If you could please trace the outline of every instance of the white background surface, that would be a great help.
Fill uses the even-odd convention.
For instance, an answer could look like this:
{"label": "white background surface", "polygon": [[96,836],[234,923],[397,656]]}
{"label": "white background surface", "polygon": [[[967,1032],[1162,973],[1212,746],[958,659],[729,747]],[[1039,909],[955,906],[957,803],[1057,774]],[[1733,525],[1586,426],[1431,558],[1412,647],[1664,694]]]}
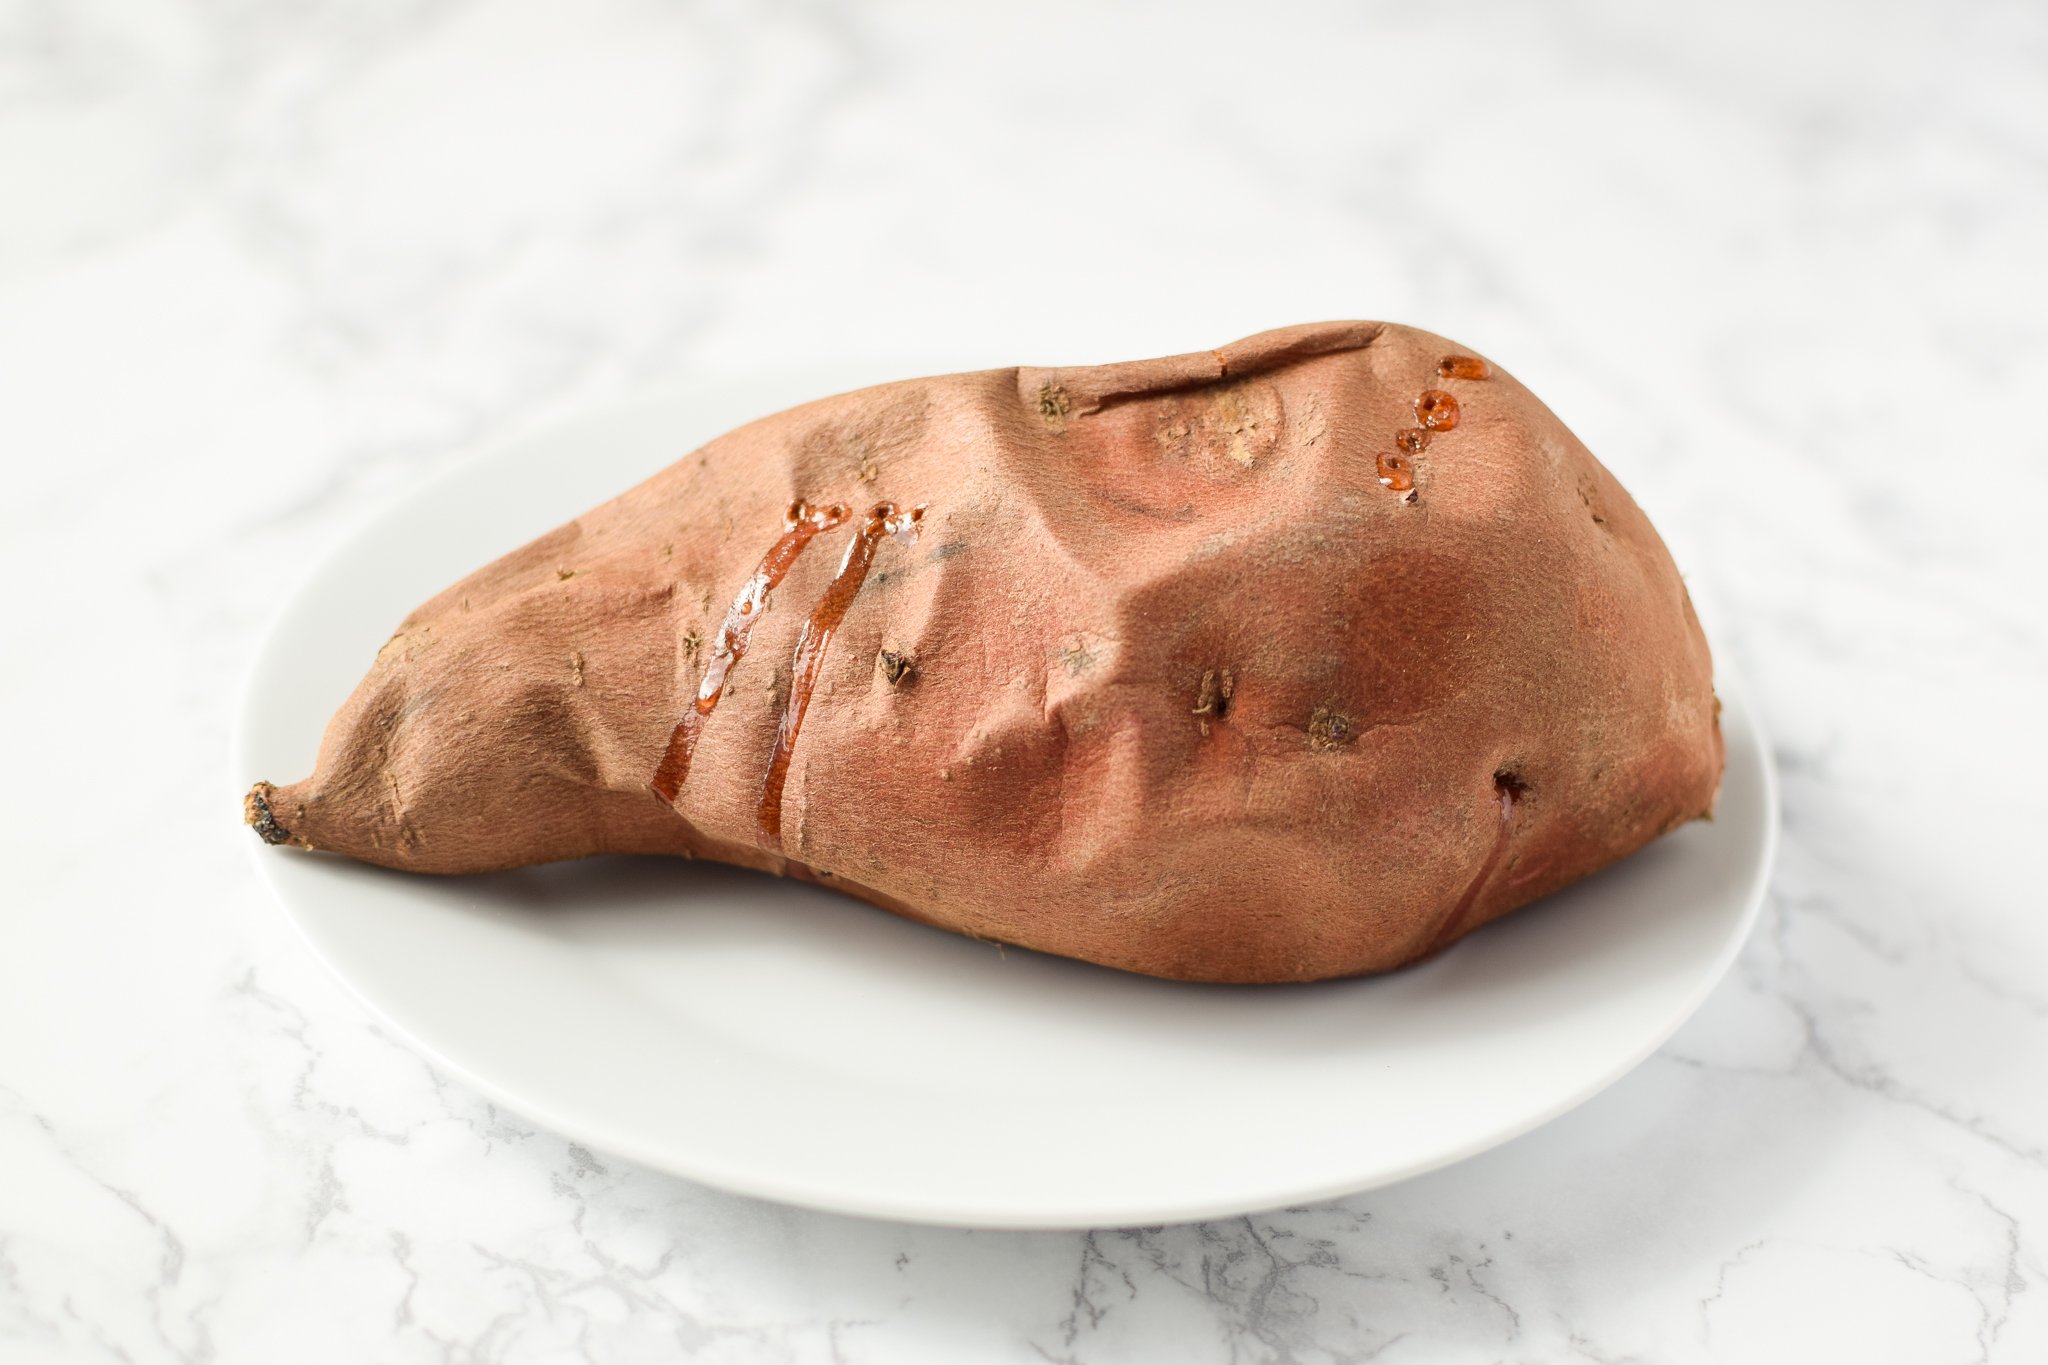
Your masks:
{"label": "white background surface", "polygon": [[[2039,5],[1088,7],[0,3],[0,566],[6,581],[0,964],[0,1359],[177,1361],[1355,1361],[2039,1361],[2048,1347],[2048,933],[2039,873],[2048,620],[2041,580],[2048,310],[2048,19]],[[941,1232],[814,1215],[714,1193],[566,1144],[437,1076],[370,1023],[300,946],[250,871],[223,753],[238,680],[279,593],[368,511],[471,446],[678,377],[947,344],[967,363],[1097,361],[1207,346],[1273,324],[1323,317],[1391,317],[1465,339],[1514,368],[1632,487],[1722,618],[1784,767],[1787,834],[1772,904],[1733,976],[1659,1056],[1564,1121],[1463,1166],[1342,1203],[1205,1226],[1047,1234]]]}

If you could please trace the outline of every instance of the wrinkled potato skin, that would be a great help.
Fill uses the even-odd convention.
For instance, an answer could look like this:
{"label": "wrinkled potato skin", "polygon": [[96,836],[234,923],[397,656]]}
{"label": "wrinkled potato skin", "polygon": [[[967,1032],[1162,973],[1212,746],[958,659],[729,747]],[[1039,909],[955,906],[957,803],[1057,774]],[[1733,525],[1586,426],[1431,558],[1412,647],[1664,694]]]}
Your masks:
{"label": "wrinkled potato skin", "polygon": [[[1497,366],[1486,379],[1443,379],[1439,359],[1471,352],[1425,332],[1370,322],[1294,327],[1185,357],[1087,368],[998,370],[903,382],[820,400],[727,433],[623,495],[454,585],[409,616],[328,729],[311,779],[251,794],[274,821],[266,836],[407,870],[455,874],[607,852],[683,853],[818,879],[904,915],[972,935],[1172,979],[1247,982],[1305,980],[1397,968],[1710,812],[1724,759],[1707,646],[1671,557],[1632,499],[1544,405]],[[828,651],[789,767],[780,847],[762,847],[756,819],[799,630],[831,578],[861,511],[881,499],[927,506],[916,545],[885,541]],[[753,629],[673,809],[648,786],[732,602],[799,498],[855,512],[801,555]],[[1454,394],[1460,420],[1414,457],[1414,498],[1382,485],[1375,467],[1427,388]],[[892,681],[884,650],[908,662]]]}

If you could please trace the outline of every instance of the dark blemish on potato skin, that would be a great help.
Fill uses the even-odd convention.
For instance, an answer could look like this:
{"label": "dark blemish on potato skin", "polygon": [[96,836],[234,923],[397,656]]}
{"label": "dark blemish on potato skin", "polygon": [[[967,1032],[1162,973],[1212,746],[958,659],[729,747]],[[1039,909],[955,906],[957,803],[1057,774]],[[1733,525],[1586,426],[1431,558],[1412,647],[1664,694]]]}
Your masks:
{"label": "dark blemish on potato skin", "polygon": [[1071,410],[1071,401],[1065,389],[1057,384],[1048,383],[1040,387],[1037,402],[1039,415],[1047,429],[1055,433],[1063,432],[1066,428]]}
{"label": "dark blemish on potato skin", "polygon": [[927,556],[928,562],[938,562],[948,559],[966,551],[970,546],[963,540],[956,540],[934,546]]}
{"label": "dark blemish on potato skin", "polygon": [[1594,524],[1604,528],[1608,527],[1607,518],[1604,516],[1597,483],[1591,476],[1583,476],[1578,482],[1577,491],[1582,503],[1587,509]]}
{"label": "dark blemish on potato skin", "polygon": [[914,661],[907,655],[892,650],[883,650],[878,655],[877,666],[888,683],[893,686],[898,686],[909,680],[915,671]]}
{"label": "dark blemish on potato skin", "polygon": [[1210,734],[1212,721],[1221,721],[1227,713],[1234,688],[1234,675],[1229,669],[1221,670],[1205,670],[1192,713],[1197,717],[1200,733],[1204,738]]}
{"label": "dark blemish on potato skin", "polygon": [[1310,749],[1321,752],[1332,751],[1352,742],[1356,736],[1355,724],[1349,717],[1325,705],[1314,708],[1308,727],[1308,740]]}
{"label": "dark blemish on potato skin", "polygon": [[293,837],[276,819],[270,800],[276,789],[268,782],[257,782],[246,795],[244,803],[245,823],[255,830],[264,843],[275,846],[290,843]]}

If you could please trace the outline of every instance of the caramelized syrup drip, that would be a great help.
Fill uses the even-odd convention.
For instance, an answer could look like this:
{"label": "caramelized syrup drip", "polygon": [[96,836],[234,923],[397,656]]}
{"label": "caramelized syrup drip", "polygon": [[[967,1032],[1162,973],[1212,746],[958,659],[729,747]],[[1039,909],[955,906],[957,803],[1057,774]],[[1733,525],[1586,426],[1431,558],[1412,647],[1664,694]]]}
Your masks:
{"label": "caramelized syrup drip", "polygon": [[673,806],[686,780],[700,731],[721,698],[730,671],[744,655],[751,630],[761,614],[768,595],[778,585],[815,535],[840,525],[848,514],[841,504],[817,510],[801,499],[790,504],[784,515],[785,530],[732,601],[714,644],[693,705],[673,729],[665,752],[650,784],[654,791]]}
{"label": "caramelized syrup drip", "polygon": [[1433,432],[1450,430],[1456,426],[1459,418],[1459,406],[1455,398],[1442,390],[1430,389],[1423,392],[1415,401],[1414,407],[1418,420],[1426,430]]}
{"label": "caramelized syrup drip", "polygon": [[[1413,403],[1419,426],[1400,430],[1393,439],[1398,453],[1381,453],[1377,462],[1379,481],[1393,491],[1412,494],[1405,501],[1414,503],[1414,465],[1408,457],[1421,454],[1428,446],[1432,433],[1446,432],[1456,427],[1460,417],[1460,405],[1454,396],[1440,389],[1430,388],[1422,391]],[[1439,360],[1436,373],[1447,379],[1483,380],[1491,376],[1491,370],[1487,363],[1475,357],[1452,355]]]}
{"label": "caramelized syrup drip", "polygon": [[1512,830],[1517,797],[1522,789],[1520,781],[1504,774],[1496,777],[1495,788],[1499,803],[1499,824],[1491,849],[1460,899],[1432,937],[1421,956],[1427,957],[1442,949],[1454,939],[1468,917],[1481,892],[1489,882],[1506,852]]}
{"label": "caramelized syrup drip", "polygon": [[783,796],[792,754],[831,640],[861,589],[880,540],[887,535],[914,542],[924,509],[922,505],[901,511],[891,502],[875,504],[847,547],[836,574],[802,628],[792,659],[790,689],[781,717],[760,800],[757,824],[762,844],[779,848],[781,841]]}

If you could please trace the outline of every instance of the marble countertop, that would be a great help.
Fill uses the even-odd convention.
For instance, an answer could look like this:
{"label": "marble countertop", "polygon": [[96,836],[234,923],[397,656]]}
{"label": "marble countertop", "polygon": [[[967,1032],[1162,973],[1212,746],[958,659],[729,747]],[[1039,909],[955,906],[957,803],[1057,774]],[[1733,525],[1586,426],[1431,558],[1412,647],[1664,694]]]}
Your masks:
{"label": "marble countertop", "polygon": [[[2039,552],[2048,476],[2040,387],[2048,350],[2048,13],[2038,5],[989,7],[604,3],[237,5],[0,3],[0,554],[8,585],[1,824],[12,869],[0,910],[0,1362],[805,1362],[2042,1361],[2048,1354],[2048,921],[2037,863],[2048,646]],[[1201,348],[1269,326],[1328,317],[1394,318],[1467,340],[1515,368],[1629,484],[1720,613],[1783,767],[1786,841],[1763,924],[1697,1019],[1610,1092],[1534,1134],[1449,1170],[1344,1201],[1205,1225],[1038,1234],[930,1230],[825,1216],[722,1194],[570,1145],[443,1077],[372,1020],[311,957],[251,873],[225,753],[241,675],[282,593],[369,512],[482,441],[590,411],[677,376],[948,347],[962,363],[1093,361]]]}

